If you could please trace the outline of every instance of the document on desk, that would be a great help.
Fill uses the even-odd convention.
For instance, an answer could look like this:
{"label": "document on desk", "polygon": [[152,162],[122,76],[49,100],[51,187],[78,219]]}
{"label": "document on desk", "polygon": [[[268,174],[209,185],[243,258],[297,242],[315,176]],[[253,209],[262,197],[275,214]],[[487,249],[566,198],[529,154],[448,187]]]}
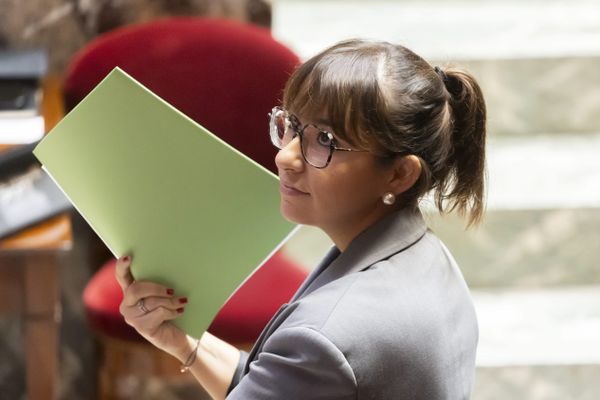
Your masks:
{"label": "document on desk", "polygon": [[213,318],[235,289],[277,249],[296,227],[281,217],[279,210],[279,184],[276,176],[236,150],[161,99],[117,67],[39,143],[34,152],[45,169],[116,257],[133,253],[132,273],[137,280],[156,281],[175,289],[176,296],[188,296],[189,302],[184,313],[175,323],[188,333],[198,336],[206,330]]}

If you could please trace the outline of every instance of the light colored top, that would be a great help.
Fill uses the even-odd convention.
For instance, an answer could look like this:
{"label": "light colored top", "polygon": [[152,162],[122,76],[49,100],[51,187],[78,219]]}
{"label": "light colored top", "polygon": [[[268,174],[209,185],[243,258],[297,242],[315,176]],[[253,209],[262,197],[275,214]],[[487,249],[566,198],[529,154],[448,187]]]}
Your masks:
{"label": "light colored top", "polygon": [[283,305],[265,328],[251,352],[243,353],[229,390],[228,399],[287,399],[467,399],[470,395],[474,377],[478,330],[476,316],[469,292],[459,268],[442,242],[427,228],[420,212],[400,211],[386,217],[359,235],[342,254],[334,246],[305,281],[289,303]]}

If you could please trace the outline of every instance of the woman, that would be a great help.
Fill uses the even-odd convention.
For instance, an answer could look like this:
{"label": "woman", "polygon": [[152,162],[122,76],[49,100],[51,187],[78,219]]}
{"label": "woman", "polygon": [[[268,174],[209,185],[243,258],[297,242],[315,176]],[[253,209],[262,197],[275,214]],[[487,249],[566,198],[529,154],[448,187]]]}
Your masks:
{"label": "woman", "polygon": [[198,340],[187,336],[169,322],[183,312],[183,301],[166,288],[151,282],[134,282],[129,272],[130,256],[118,260],[117,276],[125,294],[121,309],[125,319],[153,344],[178,358],[214,398],[256,399],[468,399],[473,381],[478,330],[475,313],[465,281],[448,250],[426,227],[418,207],[419,200],[430,191],[440,212],[455,210],[468,217],[468,224],[478,223],[483,214],[485,127],[485,104],[479,87],[471,76],[456,69],[434,68],[405,47],[382,42],[351,40],[334,45],[300,66],[287,82],[282,107],[276,107],[271,113],[271,139],[280,150],[275,158],[281,183],[281,213],[292,222],[317,226],[336,244],[287,305],[283,306],[267,326],[249,355],[206,333]]}

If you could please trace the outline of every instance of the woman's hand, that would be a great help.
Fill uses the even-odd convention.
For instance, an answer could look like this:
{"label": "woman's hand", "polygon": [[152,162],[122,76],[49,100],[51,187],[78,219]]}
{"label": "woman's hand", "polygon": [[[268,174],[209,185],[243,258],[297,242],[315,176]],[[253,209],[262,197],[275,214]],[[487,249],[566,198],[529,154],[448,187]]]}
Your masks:
{"label": "woman's hand", "polygon": [[119,309],[127,323],[133,327],[146,339],[156,347],[180,359],[185,358],[189,352],[189,341],[185,333],[170,322],[183,313],[187,298],[175,296],[173,289],[151,282],[135,281],[130,271],[131,257],[127,256],[118,259],[116,265],[116,278],[123,291],[124,297]]}
{"label": "woman's hand", "polygon": [[190,370],[199,382],[214,399],[224,399],[240,358],[240,353],[238,349],[206,332],[202,335],[199,347],[195,347],[197,342],[170,322],[182,314],[186,298],[176,297],[172,289],[152,282],[134,281],[130,271],[131,257],[123,257],[117,260],[116,269],[116,277],[123,291],[124,295],[120,310],[127,323],[132,326],[145,338],[155,346],[177,358],[182,362],[186,362],[192,351],[197,351],[197,356],[190,366]]}

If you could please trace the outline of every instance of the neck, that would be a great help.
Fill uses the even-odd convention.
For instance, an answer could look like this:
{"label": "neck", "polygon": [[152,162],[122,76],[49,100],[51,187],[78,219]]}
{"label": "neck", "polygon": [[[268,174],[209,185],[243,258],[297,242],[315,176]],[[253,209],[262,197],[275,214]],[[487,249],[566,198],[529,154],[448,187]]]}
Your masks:
{"label": "neck", "polygon": [[337,248],[342,252],[346,250],[349,245],[358,235],[385,216],[392,213],[394,209],[390,207],[380,208],[378,207],[372,212],[362,217],[351,220],[346,219],[342,222],[318,227],[327,234]]}

